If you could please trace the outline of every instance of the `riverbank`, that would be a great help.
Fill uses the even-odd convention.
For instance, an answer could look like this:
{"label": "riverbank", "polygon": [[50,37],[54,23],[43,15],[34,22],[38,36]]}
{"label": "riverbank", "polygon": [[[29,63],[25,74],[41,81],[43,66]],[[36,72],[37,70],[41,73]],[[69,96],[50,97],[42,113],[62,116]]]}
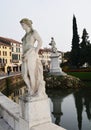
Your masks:
{"label": "riverbank", "polygon": [[78,78],[83,81],[86,86],[91,87],[91,72],[67,72],[67,74],[74,76]]}
{"label": "riverbank", "polygon": [[8,76],[7,75],[0,77],[0,91],[4,93],[6,94],[4,95],[8,95],[7,96],[11,94],[14,90],[15,92],[15,89],[18,89],[24,85],[24,83],[23,79],[21,75],[21,73],[15,73],[13,74],[12,74]]}
{"label": "riverbank", "polygon": [[[46,84],[46,88],[61,88],[68,89],[73,88],[71,89],[86,87],[84,83],[78,78],[70,75],[60,76],[51,75],[47,73],[48,74],[44,74],[44,79],[46,83],[45,86]],[[8,96],[9,95],[17,89],[18,89],[25,85],[24,81],[21,75],[21,73],[17,74],[16,74],[8,76],[0,77],[0,91],[4,93]]]}
{"label": "riverbank", "polygon": [[61,76],[63,75],[59,76],[61,75],[51,75],[47,73],[48,74],[44,74],[44,79],[46,82],[46,88],[59,88],[70,89],[70,88],[74,89],[79,88],[86,87],[84,83],[82,82],[84,81],[82,81],[78,78],[74,76],[68,75]]}

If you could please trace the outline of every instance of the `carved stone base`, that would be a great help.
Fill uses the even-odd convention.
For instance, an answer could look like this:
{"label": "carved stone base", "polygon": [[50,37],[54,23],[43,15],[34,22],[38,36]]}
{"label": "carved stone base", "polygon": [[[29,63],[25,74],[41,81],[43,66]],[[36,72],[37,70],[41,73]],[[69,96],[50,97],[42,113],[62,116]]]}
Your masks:
{"label": "carved stone base", "polygon": [[59,59],[59,54],[57,53],[52,53],[51,58],[50,56],[51,60],[50,69],[50,73],[53,75],[66,75],[66,73],[62,72],[62,69],[60,68]]}
{"label": "carved stone base", "polygon": [[67,130],[65,129],[60,126],[58,126],[52,123],[47,123],[37,126],[31,128],[30,130]]}
{"label": "carved stone base", "polygon": [[29,98],[22,97],[19,99],[20,111],[20,124],[19,122],[20,126],[20,130],[26,130],[24,129],[29,130],[30,130],[31,127],[41,124],[51,122],[50,109],[49,99],[48,98],[42,99],[37,99],[37,98],[33,100],[33,97],[32,100]]}

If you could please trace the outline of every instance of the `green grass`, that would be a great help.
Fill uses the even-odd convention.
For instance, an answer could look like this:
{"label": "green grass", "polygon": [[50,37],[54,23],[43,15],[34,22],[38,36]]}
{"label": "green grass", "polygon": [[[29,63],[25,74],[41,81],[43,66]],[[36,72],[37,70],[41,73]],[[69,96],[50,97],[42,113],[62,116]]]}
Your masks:
{"label": "green grass", "polygon": [[91,80],[91,72],[67,72],[67,74],[80,78],[82,80]]}
{"label": "green grass", "polygon": [[67,72],[67,74],[77,77],[83,81],[86,86],[91,87],[91,72]]}
{"label": "green grass", "polygon": [[85,81],[83,81],[84,83],[87,87],[91,87],[91,82]]}

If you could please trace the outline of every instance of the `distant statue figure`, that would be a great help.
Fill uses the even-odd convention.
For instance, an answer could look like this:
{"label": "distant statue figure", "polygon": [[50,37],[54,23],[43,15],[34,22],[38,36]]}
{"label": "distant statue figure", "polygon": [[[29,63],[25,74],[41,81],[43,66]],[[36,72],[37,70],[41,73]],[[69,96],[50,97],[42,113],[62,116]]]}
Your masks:
{"label": "distant statue figure", "polygon": [[56,44],[53,37],[51,37],[51,43],[48,44],[52,46],[52,52],[56,53],[57,51]]}
{"label": "distant statue figure", "polygon": [[[26,33],[22,39],[23,47],[22,65],[22,72],[23,78],[27,86],[28,92],[29,95],[32,96],[41,95],[45,95],[45,83],[43,79],[43,68],[40,60],[38,54],[38,52],[42,45],[42,41],[39,35],[36,30],[35,31],[32,27],[32,21],[26,18],[25,18],[21,20],[20,23],[22,27],[25,31]],[[34,45],[37,40],[37,47],[34,46]]]}

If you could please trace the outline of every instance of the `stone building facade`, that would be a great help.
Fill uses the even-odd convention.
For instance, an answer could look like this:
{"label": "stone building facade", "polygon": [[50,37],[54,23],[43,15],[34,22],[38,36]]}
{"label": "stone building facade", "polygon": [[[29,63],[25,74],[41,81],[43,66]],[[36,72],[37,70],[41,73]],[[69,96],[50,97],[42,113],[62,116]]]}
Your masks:
{"label": "stone building facade", "polygon": [[3,37],[0,37],[0,60],[1,58],[0,63],[0,70],[6,73],[7,73],[8,68],[13,72],[17,71],[21,71],[21,67],[22,61],[21,63],[22,51],[22,44],[19,42],[15,40]]}
{"label": "stone building facade", "polygon": [[[43,65],[44,70],[51,68],[50,67],[51,58],[50,58],[52,51],[50,48],[43,48],[45,49],[40,49],[39,52],[39,57]],[[62,57],[63,53],[61,51],[57,51],[60,56],[59,57],[59,61],[61,64],[62,60]]]}

